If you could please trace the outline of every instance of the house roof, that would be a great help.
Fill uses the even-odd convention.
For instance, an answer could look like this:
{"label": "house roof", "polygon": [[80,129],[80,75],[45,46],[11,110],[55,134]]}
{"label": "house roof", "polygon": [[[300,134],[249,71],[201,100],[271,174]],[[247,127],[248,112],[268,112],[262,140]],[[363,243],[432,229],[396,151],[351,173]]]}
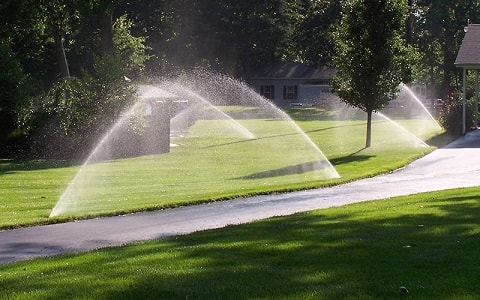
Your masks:
{"label": "house roof", "polygon": [[137,91],[137,97],[143,101],[155,101],[170,100],[178,98],[179,97],[171,93],[156,86],[150,85],[139,85]]}
{"label": "house roof", "polygon": [[468,69],[480,69],[480,24],[469,24],[465,35],[455,61],[455,66]]}
{"label": "house roof", "polygon": [[303,63],[295,62],[280,62],[275,64],[270,65],[262,69],[255,70],[249,77],[252,79],[296,79],[319,80],[331,79],[335,74],[337,70],[326,67],[315,67]]}

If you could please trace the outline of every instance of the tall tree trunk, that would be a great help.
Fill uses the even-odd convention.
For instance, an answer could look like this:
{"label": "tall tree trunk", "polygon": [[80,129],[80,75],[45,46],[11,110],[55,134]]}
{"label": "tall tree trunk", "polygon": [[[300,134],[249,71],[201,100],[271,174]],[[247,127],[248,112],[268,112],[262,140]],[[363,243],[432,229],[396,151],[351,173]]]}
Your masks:
{"label": "tall tree trunk", "polygon": [[451,85],[452,77],[451,77],[455,70],[454,62],[455,60],[454,51],[451,50],[455,37],[455,31],[451,29],[445,29],[445,40],[443,46],[443,67],[442,65],[443,73],[442,97],[446,97],[451,91]]}
{"label": "tall tree trunk", "polygon": [[104,10],[103,10],[100,15],[100,31],[101,45],[101,49],[102,55],[110,54],[113,50],[113,30],[112,19],[113,9],[108,8]]}
{"label": "tall tree trunk", "polygon": [[54,31],[53,36],[54,34],[54,39],[57,51],[57,59],[62,77],[65,78],[70,77],[69,67],[67,61],[65,50],[63,42],[63,34],[61,28],[57,27]]}
{"label": "tall tree trunk", "polygon": [[429,69],[430,85],[430,91],[429,96],[431,99],[435,99],[438,98],[438,90],[435,79],[434,71],[434,64],[433,60],[432,60],[429,65]]}
{"label": "tall tree trunk", "polygon": [[119,4],[122,0],[99,0],[99,8],[100,28],[101,50],[103,56],[112,52],[114,47],[113,40],[113,14],[115,9]]}
{"label": "tall tree trunk", "polygon": [[406,23],[406,34],[405,41],[406,39],[406,44],[409,45],[413,44],[413,31],[414,25],[413,6],[413,0],[408,0],[409,13]]}
{"label": "tall tree trunk", "polygon": [[365,148],[369,148],[371,145],[372,124],[372,118],[373,110],[369,109],[367,111],[367,128],[366,139],[366,143]]}

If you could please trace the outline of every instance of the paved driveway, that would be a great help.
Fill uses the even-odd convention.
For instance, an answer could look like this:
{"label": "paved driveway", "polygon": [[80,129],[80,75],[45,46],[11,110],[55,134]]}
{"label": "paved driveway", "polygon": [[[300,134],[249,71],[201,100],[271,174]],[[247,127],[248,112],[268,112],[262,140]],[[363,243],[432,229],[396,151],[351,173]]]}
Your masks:
{"label": "paved driveway", "polygon": [[64,253],[73,253],[111,246],[117,246],[131,242],[189,233],[201,230],[223,227],[232,224],[238,224],[269,217],[292,214],[297,212],[331,207],[352,203],[430,191],[461,187],[480,186],[480,129],[468,134],[445,147],[437,150],[396,172],[335,187],[275,195],[262,196],[159,211],[67,223],[10,230],[0,232],[0,263],[8,262]]}

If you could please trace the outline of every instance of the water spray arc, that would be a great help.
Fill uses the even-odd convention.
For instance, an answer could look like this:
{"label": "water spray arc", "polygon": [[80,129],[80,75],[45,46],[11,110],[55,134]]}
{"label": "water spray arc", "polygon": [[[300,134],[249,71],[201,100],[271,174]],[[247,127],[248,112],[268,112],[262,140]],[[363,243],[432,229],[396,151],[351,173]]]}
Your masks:
{"label": "water spray arc", "polygon": [[87,168],[88,165],[97,160],[96,156],[104,145],[108,142],[110,136],[114,134],[119,128],[121,126],[125,123],[127,119],[131,117],[134,111],[141,105],[138,101],[126,111],[122,115],[107,133],[102,137],[93,150],[84,162],[75,176],[66,189],[62,194],[54,207],[51,211],[49,217],[54,217],[63,213],[66,209],[71,208],[75,209],[77,207],[77,203],[76,198],[72,200],[66,199],[72,194],[77,193],[81,193],[81,191],[77,190],[78,186],[77,183],[82,180],[85,175],[84,169]]}
{"label": "water spray arc", "polygon": [[[95,215],[112,212],[112,204],[115,211],[135,211],[134,204],[143,201],[142,207],[158,207],[174,198],[209,197],[210,189],[218,187],[217,193],[233,195],[238,191],[260,186],[280,188],[285,185],[301,181],[315,182],[339,177],[338,173],[320,149],[287,114],[244,84],[226,76],[215,74],[205,74],[200,78],[190,78],[191,82],[185,82],[185,77],[178,81],[162,81],[152,87],[162,89],[177,96],[180,100],[186,100],[174,114],[167,114],[174,122],[183,115],[195,114],[186,128],[185,135],[177,136],[179,146],[164,154],[140,152],[135,156],[109,158],[107,151],[123,146],[123,137],[133,116],[137,111],[145,111],[145,99],[151,99],[146,93],[150,90],[144,86],[137,102],[125,112],[99,142],[68,186],[51,212],[50,217],[65,215]],[[149,135],[133,141],[133,145],[149,140]],[[206,111],[213,112],[214,116],[206,117],[202,114]],[[233,109],[238,113],[230,115],[228,109]],[[144,134],[156,133],[146,128]],[[111,141],[120,141],[114,145]],[[226,111],[218,107],[226,107]]]}
{"label": "water spray arc", "polygon": [[375,112],[375,116],[376,115],[385,120],[389,122],[398,129],[404,134],[409,137],[409,139],[413,142],[416,147],[429,147],[429,145],[427,144],[415,135],[402,126],[397,122],[394,121],[388,117],[384,114],[379,112]]}
{"label": "water spray arc", "polygon": [[171,82],[169,83],[163,83],[162,87],[171,91],[171,92],[186,98],[202,102],[200,105],[191,106],[190,111],[197,111],[205,107],[214,111],[222,117],[233,123],[234,127],[247,139],[254,139],[255,135],[243,125],[226,113],[222,111],[205,98],[185,86],[178,84],[180,83]]}
{"label": "water spray arc", "polygon": [[434,123],[437,127],[439,129],[443,128],[438,124],[438,123],[436,119],[434,118],[430,112],[425,106],[422,102],[412,90],[406,85],[402,83],[400,86],[401,90],[402,90],[406,91],[415,102],[417,104],[418,104],[427,115]]}

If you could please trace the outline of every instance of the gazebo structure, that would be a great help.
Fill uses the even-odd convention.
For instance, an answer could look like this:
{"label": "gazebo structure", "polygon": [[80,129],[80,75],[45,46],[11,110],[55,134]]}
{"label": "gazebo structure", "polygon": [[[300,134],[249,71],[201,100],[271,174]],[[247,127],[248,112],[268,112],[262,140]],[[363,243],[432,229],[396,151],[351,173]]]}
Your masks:
{"label": "gazebo structure", "polygon": [[466,128],[466,80],[467,70],[475,70],[475,81],[474,114],[474,122],[475,127],[478,127],[478,94],[479,88],[478,88],[480,64],[480,24],[469,24],[465,29],[465,35],[455,61],[455,66],[463,69],[463,91],[462,100],[463,104],[462,113],[462,134],[465,134]]}
{"label": "gazebo structure", "polygon": [[137,90],[136,96],[137,102],[126,112],[121,116],[95,149],[94,154],[88,159],[93,162],[124,158],[136,157],[144,155],[153,155],[166,153],[170,152],[170,121],[178,112],[186,108],[188,104],[188,100],[182,100],[180,97],[158,87],[153,85],[140,85]]}
{"label": "gazebo structure", "polygon": [[147,118],[149,119],[149,123],[145,130],[142,153],[146,155],[166,153],[170,152],[170,120],[179,110],[184,109],[188,102],[187,100],[182,100],[176,95],[170,93],[158,87],[150,85],[140,85],[137,92],[138,97],[143,103],[147,105]]}

